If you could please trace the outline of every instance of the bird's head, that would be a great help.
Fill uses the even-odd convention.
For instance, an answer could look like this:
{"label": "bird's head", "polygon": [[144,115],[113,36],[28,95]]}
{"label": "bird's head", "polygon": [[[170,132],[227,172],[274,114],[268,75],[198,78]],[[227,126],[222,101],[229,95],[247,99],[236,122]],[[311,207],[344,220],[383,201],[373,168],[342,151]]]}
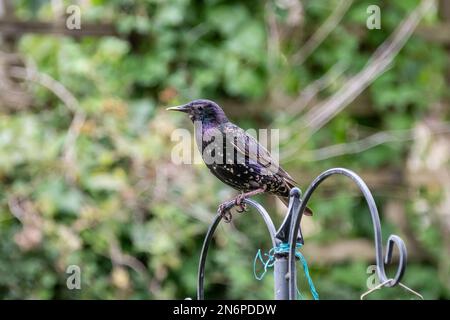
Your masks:
{"label": "bird's head", "polygon": [[168,108],[165,110],[177,111],[187,113],[192,122],[200,121],[204,124],[219,124],[229,122],[225,114],[219,105],[214,102],[210,100],[202,99],[197,99],[199,100],[194,100],[186,104],[178,106]]}

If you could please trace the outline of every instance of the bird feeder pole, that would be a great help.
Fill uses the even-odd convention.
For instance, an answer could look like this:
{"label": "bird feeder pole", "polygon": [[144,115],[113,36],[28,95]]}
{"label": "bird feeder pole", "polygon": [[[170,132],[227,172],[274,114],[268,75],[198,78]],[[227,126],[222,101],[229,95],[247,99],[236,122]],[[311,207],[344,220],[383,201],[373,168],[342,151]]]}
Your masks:
{"label": "bird feeder pole", "polygon": [[274,296],[275,300],[289,300],[289,280],[288,269],[289,263],[288,256],[275,257],[274,270]]}
{"label": "bird feeder pole", "polygon": [[[372,195],[363,180],[355,172],[342,168],[333,168],[323,172],[312,182],[302,198],[301,190],[295,187],[291,190],[288,210],[285,218],[278,231],[266,210],[258,203],[251,199],[244,199],[245,203],[253,207],[258,212],[265,222],[271,238],[273,248],[277,248],[281,244],[289,244],[289,252],[274,253],[274,300],[295,300],[297,296],[296,271],[295,265],[296,261],[296,248],[298,243],[303,244],[303,238],[300,226],[302,216],[307,204],[313,193],[323,181],[333,175],[343,175],[355,182],[363,194],[368,205],[374,229],[375,250],[377,275],[383,286],[390,287],[396,286],[402,278],[406,267],[407,254],[406,247],[402,239],[394,234],[389,236],[386,251],[383,261],[383,252],[381,226],[376,205]],[[204,287],[205,265],[210,242],[218,225],[223,217],[218,213],[209,228],[202,247],[198,271],[197,292],[197,299],[204,300]],[[390,279],[385,272],[385,264],[391,263],[394,244],[399,252],[399,260],[395,277]],[[226,205],[229,210],[235,205],[234,199]]]}

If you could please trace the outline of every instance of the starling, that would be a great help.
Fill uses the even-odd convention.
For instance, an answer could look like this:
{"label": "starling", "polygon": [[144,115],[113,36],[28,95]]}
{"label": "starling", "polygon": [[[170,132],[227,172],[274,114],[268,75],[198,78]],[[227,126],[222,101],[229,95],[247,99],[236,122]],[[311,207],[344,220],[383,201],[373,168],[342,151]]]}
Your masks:
{"label": "starling", "polygon": [[[240,212],[244,211],[243,199],[261,193],[270,193],[279,197],[287,207],[291,188],[297,184],[291,176],[276,163],[270,153],[255,139],[241,128],[231,123],[219,105],[209,100],[199,99],[183,105],[168,108],[166,109],[187,113],[194,124],[196,142],[203,160],[208,168],[220,181],[242,192],[234,200],[236,206],[240,207]],[[226,202],[218,208],[225,221],[231,221],[231,215],[227,209]],[[312,216],[312,211],[307,207],[304,214]]]}

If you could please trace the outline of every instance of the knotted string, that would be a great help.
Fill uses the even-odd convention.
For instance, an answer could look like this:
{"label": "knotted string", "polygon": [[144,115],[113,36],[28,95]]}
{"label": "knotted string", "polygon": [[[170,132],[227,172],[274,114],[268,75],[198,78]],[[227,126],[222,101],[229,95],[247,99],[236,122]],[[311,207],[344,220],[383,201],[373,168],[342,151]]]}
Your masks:
{"label": "knotted string", "polygon": [[[282,243],[277,246],[269,250],[269,252],[264,254],[268,259],[264,260],[261,249],[259,249],[255,257],[254,262],[254,275],[257,280],[262,280],[266,273],[268,269],[273,267],[275,262],[275,254],[288,254],[290,250],[290,243]],[[296,246],[295,255],[301,262],[303,267],[304,273],[307,279],[309,285],[310,291],[314,299],[315,300],[319,300],[319,295],[316,290],[310,275],[306,259],[304,257],[300,251],[302,244],[297,242]],[[264,269],[262,273],[258,276],[256,272],[256,264],[258,259],[263,265]],[[300,299],[303,299],[303,296],[297,288]]]}

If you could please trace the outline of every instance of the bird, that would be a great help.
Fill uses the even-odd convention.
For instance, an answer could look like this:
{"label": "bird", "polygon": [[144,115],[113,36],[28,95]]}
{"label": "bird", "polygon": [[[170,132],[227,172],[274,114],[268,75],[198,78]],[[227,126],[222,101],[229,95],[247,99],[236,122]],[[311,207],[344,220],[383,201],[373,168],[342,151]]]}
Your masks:
{"label": "bird", "polygon": [[[238,196],[233,199],[235,206],[239,207],[238,212],[242,212],[246,209],[243,200],[261,193],[268,193],[276,196],[288,207],[290,190],[298,184],[275,160],[266,148],[261,145],[255,138],[236,125],[230,122],[223,110],[216,102],[205,99],[198,99],[182,105],[167,108],[166,110],[187,113],[194,125],[196,143],[204,162],[213,175],[226,184],[241,192]],[[226,222],[230,222],[232,217],[229,208],[229,201],[220,204],[218,211]],[[304,215],[313,215],[312,209],[305,207]]]}

